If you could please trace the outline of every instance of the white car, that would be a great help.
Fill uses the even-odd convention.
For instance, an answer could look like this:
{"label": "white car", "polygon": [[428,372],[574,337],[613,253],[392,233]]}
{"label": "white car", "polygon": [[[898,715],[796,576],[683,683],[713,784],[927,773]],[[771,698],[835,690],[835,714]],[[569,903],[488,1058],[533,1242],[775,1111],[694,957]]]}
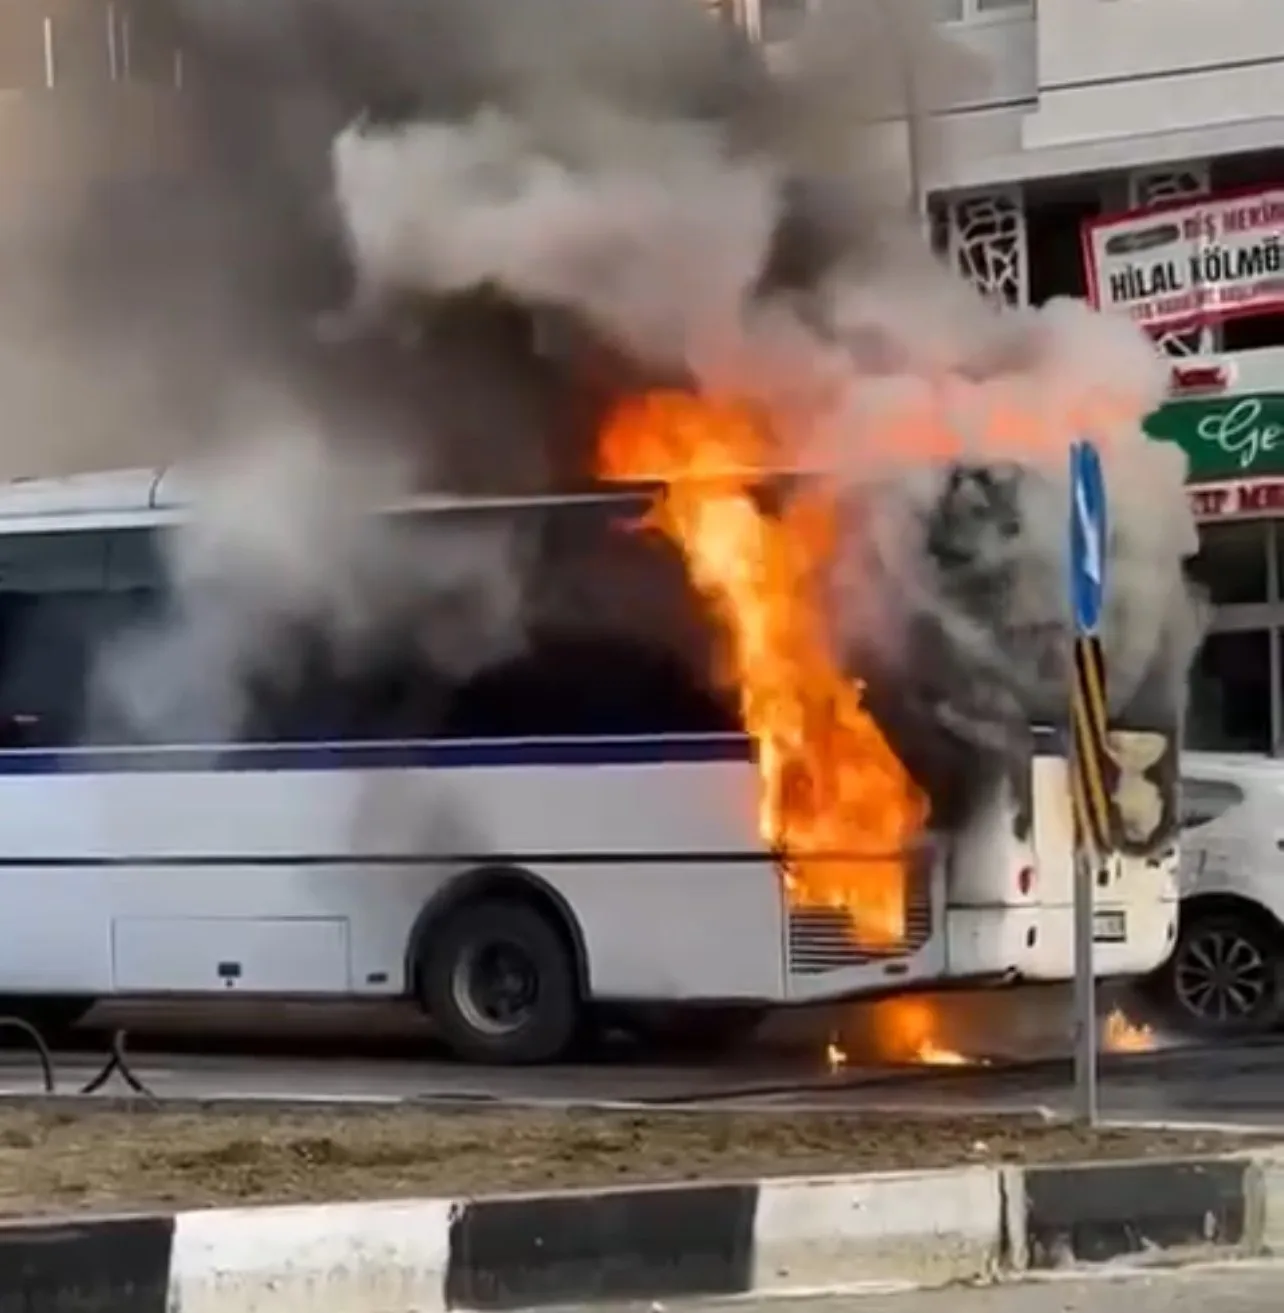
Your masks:
{"label": "white car", "polygon": [[1284,1014],[1284,760],[1245,754],[1186,753],[1182,756],[1180,918],[1177,946],[1154,980],[1167,1019],[1183,1029],[1210,1037],[1241,1035],[1273,1029]]}

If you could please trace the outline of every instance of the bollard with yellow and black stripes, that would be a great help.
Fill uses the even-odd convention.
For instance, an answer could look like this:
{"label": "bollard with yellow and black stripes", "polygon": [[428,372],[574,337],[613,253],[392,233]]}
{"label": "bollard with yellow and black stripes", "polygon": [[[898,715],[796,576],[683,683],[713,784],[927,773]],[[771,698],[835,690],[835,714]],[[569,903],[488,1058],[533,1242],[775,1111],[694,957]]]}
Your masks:
{"label": "bollard with yellow and black stripes", "polygon": [[1116,847],[1111,801],[1113,790],[1111,775],[1115,766],[1109,752],[1108,729],[1108,710],[1105,661],[1100,638],[1094,634],[1078,636],[1074,641],[1073,680],[1071,694],[1073,748],[1070,755],[1072,805],[1076,846],[1100,862]]}

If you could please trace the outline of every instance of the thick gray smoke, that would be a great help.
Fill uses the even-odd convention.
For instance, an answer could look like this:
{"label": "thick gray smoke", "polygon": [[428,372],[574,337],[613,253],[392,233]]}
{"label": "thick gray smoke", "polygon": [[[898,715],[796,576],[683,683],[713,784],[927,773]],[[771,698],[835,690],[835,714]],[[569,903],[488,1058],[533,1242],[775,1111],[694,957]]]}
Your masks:
{"label": "thick gray smoke", "polygon": [[[293,706],[313,735],[344,734],[344,708],[309,704],[309,685],[319,677],[329,689],[383,667],[389,674],[422,665],[454,683],[512,655],[523,639],[521,582],[525,575],[521,538],[511,524],[495,518],[479,525],[446,518],[425,528],[391,524],[377,514],[405,492],[405,469],[390,452],[338,446],[283,405],[273,426],[266,397],[256,395],[246,421],[245,433],[205,456],[194,468],[194,515],[171,540],[166,560],[172,605],[147,622],[128,628],[105,646],[92,691],[90,735],[217,743],[272,722],[264,706]],[[441,712],[436,704],[423,709],[429,721]],[[426,681],[420,694],[434,697]]]}
{"label": "thick gray smoke", "polygon": [[[953,739],[962,753],[1017,751],[1029,718],[1061,719],[1065,702],[1067,459],[1070,441],[1089,434],[1104,447],[1114,507],[1107,648],[1115,713],[1172,730],[1201,620],[1181,563],[1197,549],[1178,452],[1147,442],[1138,421],[1162,397],[1163,370],[1149,343],[1132,329],[1064,301],[1033,311],[991,307],[931,259],[891,205],[881,203],[853,132],[834,150],[836,106],[822,77],[806,80],[808,54],[841,50],[844,36],[859,34],[852,52],[890,54],[878,4],[824,6],[816,20],[823,37],[803,35],[796,84],[753,98],[753,112],[713,125],[614,98],[600,85],[567,84],[548,100],[537,68],[509,99],[453,121],[354,122],[335,139],[335,187],[357,281],[352,313],[361,322],[406,296],[458,293],[491,282],[529,304],[567,306],[626,357],[714,392],[754,397],[774,419],[784,464],[820,469],[845,490],[851,541],[834,568],[840,637],[855,669],[872,678],[876,703],[915,759],[919,740]],[[800,278],[771,280],[786,240],[812,259]],[[922,29],[912,48],[941,58]],[[896,28],[894,49],[905,50],[912,25]]]}
{"label": "thick gray smoke", "polygon": [[[411,485],[524,492],[568,486],[589,475],[596,424],[616,396],[648,381],[669,380],[757,401],[771,418],[783,463],[821,471],[843,498],[847,539],[833,569],[838,637],[905,755],[923,777],[966,775],[976,751],[1011,754],[1030,715],[1060,716],[1065,637],[1066,447],[1084,431],[1103,443],[1114,505],[1108,650],[1116,711],[1172,725],[1200,622],[1181,564],[1196,547],[1176,453],[1144,440],[1137,421],[1160,397],[1163,375],[1149,345],[1132,331],[1067,303],[1021,312],[988,305],[930,257],[906,208],[911,188],[883,121],[913,109],[920,161],[933,151],[928,114],[979,75],[908,0],[837,0],[820,5],[784,66],[771,73],[757,51],[686,0],[165,0],[187,71],[185,134],[193,165],[186,201],[142,243],[135,229],[78,238],[79,290],[93,289],[91,320],[167,364],[184,385],[169,421],[184,442],[221,453],[201,531],[177,567],[214,636],[206,645],[234,703],[265,647],[276,679],[297,618],[322,625],[339,654],[401,639],[403,618],[440,593],[431,562],[442,561],[447,597],[484,596],[427,628],[452,637],[446,663],[459,673],[519,644],[531,622],[532,577],[519,545],[505,542],[474,558],[446,541],[421,546],[434,579],[405,605],[407,556],[353,527],[352,508]],[[285,460],[270,508],[256,500],[260,452],[283,434],[318,479]],[[243,396],[288,397],[289,422],[248,415]],[[189,580],[215,563],[221,608]]]}

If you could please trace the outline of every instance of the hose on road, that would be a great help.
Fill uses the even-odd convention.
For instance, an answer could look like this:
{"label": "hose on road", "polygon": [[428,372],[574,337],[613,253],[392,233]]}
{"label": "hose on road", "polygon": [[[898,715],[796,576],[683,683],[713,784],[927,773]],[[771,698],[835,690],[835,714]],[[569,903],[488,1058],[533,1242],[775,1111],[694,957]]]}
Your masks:
{"label": "hose on road", "polygon": [[[75,1095],[86,1096],[100,1093],[113,1076],[117,1075],[134,1094],[154,1102],[159,1102],[154,1094],[131,1068],[126,1050],[126,1031],[119,1029],[112,1034],[107,1058],[100,1070],[78,1090],[72,1091]],[[23,1018],[11,1015],[0,1015],[0,1031],[16,1031],[24,1036],[35,1051],[41,1070],[45,1095],[57,1095],[66,1091],[59,1091],[56,1067],[52,1050],[37,1026]]]}

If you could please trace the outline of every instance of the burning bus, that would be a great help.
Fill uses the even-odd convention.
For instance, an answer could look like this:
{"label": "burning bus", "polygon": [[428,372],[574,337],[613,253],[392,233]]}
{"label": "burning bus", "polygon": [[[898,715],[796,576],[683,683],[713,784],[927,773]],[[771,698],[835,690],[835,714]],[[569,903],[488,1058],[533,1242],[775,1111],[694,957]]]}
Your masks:
{"label": "burning bus", "polygon": [[[1067,980],[1073,969],[1070,820],[1063,740],[1028,723],[1002,751],[972,747],[933,718],[934,758],[897,692],[909,677],[854,676],[833,658],[812,555],[790,533],[825,531],[816,508],[731,481],[621,482],[598,492],[552,497],[419,499],[388,511],[386,538],[407,556],[468,561],[448,597],[441,576],[355,657],[295,613],[264,662],[263,612],[246,655],[234,733],[221,698],[227,647],[209,648],[175,584],[164,541],[196,513],[173,471],[10,486],[0,492],[0,536],[8,642],[0,692],[9,741],[0,754],[0,811],[7,839],[2,911],[17,932],[0,972],[0,994],[67,1015],[113,996],[412,997],[427,1009],[456,1054],[485,1062],[537,1062],[564,1056],[592,1022],[645,1026],[658,1008],[686,1010],[728,1037],[774,1007],[971,983]],[[1149,972],[1171,950],[1175,921],[1172,737],[1158,732],[1121,751],[1118,799],[1136,840],[1101,868],[1096,895],[1097,970],[1105,977]],[[466,673],[415,632],[426,620],[478,644],[493,621],[458,617],[479,586],[466,572],[499,555],[523,585],[522,639]],[[674,414],[625,413],[607,448],[613,476],[630,476],[619,448],[640,423],[659,423],[656,439],[680,441],[686,398]],[[901,705],[884,730],[871,706]]]}

